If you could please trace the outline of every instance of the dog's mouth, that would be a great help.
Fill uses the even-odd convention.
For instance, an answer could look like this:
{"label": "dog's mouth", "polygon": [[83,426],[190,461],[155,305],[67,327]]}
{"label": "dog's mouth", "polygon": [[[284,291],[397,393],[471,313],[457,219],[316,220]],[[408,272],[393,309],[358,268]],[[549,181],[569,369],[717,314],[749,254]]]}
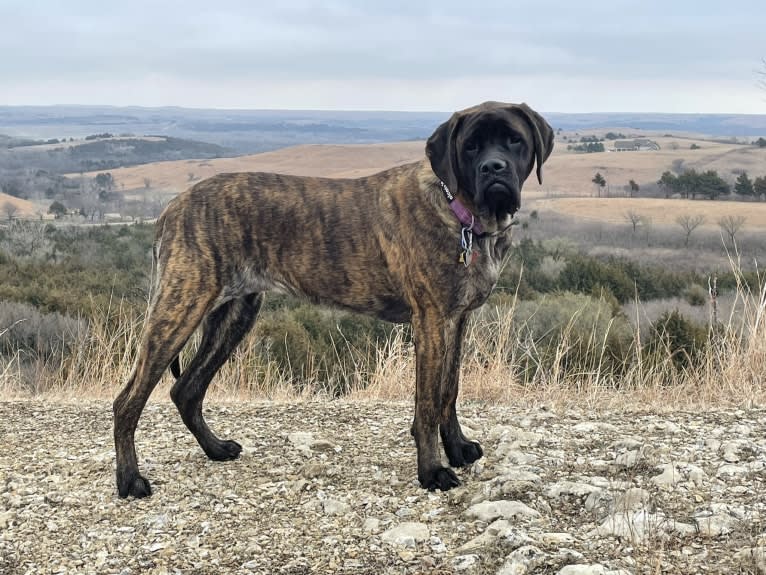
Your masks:
{"label": "dog's mouth", "polygon": [[488,185],[483,192],[484,202],[489,212],[497,216],[502,216],[509,213],[512,218],[517,213],[520,208],[520,192],[516,188],[511,186],[504,182],[495,180]]}

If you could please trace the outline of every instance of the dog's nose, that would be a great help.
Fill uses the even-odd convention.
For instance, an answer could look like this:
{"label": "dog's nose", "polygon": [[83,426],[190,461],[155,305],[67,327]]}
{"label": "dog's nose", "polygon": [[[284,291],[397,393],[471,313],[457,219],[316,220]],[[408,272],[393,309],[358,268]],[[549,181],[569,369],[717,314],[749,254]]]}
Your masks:
{"label": "dog's nose", "polygon": [[508,165],[507,161],[500,158],[490,158],[481,163],[480,168],[480,172],[485,175],[493,173],[501,172],[507,169]]}

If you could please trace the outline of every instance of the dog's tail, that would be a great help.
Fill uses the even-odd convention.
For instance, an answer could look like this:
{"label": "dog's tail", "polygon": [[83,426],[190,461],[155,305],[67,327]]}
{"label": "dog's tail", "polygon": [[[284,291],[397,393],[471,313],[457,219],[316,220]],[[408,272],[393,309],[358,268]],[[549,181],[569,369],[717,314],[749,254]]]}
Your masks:
{"label": "dog's tail", "polygon": [[172,361],[170,365],[170,370],[173,376],[176,380],[180,378],[181,373],[181,369],[180,360],[179,356],[176,356]]}

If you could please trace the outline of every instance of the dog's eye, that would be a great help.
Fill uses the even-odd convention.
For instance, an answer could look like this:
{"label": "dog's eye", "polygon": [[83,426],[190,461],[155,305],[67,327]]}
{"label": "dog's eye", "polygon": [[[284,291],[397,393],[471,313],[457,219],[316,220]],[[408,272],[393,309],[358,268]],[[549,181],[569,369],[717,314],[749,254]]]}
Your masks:
{"label": "dog's eye", "polygon": [[478,145],[476,141],[474,140],[470,140],[466,142],[465,146],[465,150],[470,153],[476,153],[478,150]]}
{"label": "dog's eye", "polygon": [[514,135],[509,135],[507,139],[507,143],[509,147],[511,146],[515,146],[521,143],[521,139],[518,136]]}

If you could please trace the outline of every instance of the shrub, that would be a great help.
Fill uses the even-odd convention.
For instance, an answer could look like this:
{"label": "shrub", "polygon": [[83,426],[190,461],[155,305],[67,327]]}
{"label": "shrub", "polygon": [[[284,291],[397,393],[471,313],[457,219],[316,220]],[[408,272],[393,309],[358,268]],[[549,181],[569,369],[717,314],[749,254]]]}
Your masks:
{"label": "shrub", "polygon": [[622,368],[625,364],[633,339],[632,327],[622,314],[614,314],[612,305],[608,298],[596,298],[583,294],[559,293],[554,295],[548,295],[535,302],[520,302],[515,309],[514,328],[523,347],[526,351],[522,367],[528,376],[541,367],[547,370],[564,370],[568,373],[579,373],[599,369],[610,373]]}
{"label": "shrub", "polygon": [[669,357],[676,368],[681,369],[690,368],[702,354],[708,340],[706,328],[691,321],[676,309],[664,313],[652,324],[650,337],[646,347],[650,357],[654,360],[663,360]]}
{"label": "shrub", "polygon": [[79,336],[87,331],[86,322],[57,313],[43,313],[28,304],[9,302],[0,302],[0,356],[7,358],[19,355],[22,360],[32,359],[45,361],[68,354]]}
{"label": "shrub", "polygon": [[708,291],[703,287],[698,284],[692,284],[687,287],[684,292],[684,296],[686,300],[690,305],[700,307],[706,304],[708,297]]}
{"label": "shrub", "polygon": [[367,381],[360,381],[358,376],[369,373],[376,347],[390,336],[392,329],[391,324],[360,315],[347,313],[305,304],[301,304],[292,309],[284,308],[265,313],[256,324],[257,347],[264,364],[273,363],[284,378],[290,381],[299,391],[308,385],[315,385],[335,396],[343,395],[354,387],[367,385]]}

